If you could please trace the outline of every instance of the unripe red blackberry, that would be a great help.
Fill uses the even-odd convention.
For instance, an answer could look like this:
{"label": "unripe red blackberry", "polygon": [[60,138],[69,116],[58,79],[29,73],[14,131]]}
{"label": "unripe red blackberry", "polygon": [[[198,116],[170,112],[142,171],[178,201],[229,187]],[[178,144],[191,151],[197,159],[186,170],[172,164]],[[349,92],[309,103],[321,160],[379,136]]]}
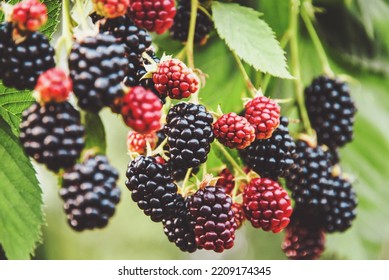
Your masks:
{"label": "unripe red blackberry", "polygon": [[338,176],[334,176],[336,177],[331,177],[327,184],[327,188],[323,190],[323,194],[326,198],[327,202],[327,206],[322,209],[319,215],[322,221],[322,224],[326,232],[342,232],[346,230],[351,227],[352,223],[356,216],[357,199],[356,194],[350,182]]}
{"label": "unripe red blackberry", "polygon": [[42,3],[37,0],[24,0],[16,4],[13,8],[11,16],[11,22],[14,23],[17,28],[21,31],[31,31],[33,32],[38,30],[42,26],[46,23],[47,19],[47,9],[46,5]]}
{"label": "unripe red blackberry", "polygon": [[[302,209],[295,210],[291,218],[291,222],[285,230],[285,235],[284,240],[281,247],[285,254],[287,258],[294,260],[314,260],[320,258],[325,248],[325,234],[322,228],[315,223],[312,223],[304,217],[304,210]],[[296,214],[301,213],[303,214]]]}
{"label": "unripe red blackberry", "polygon": [[224,168],[218,175],[218,177],[220,177],[217,181],[216,186],[224,188],[225,192],[230,195],[231,195],[235,185],[234,177],[230,170],[228,168]]}
{"label": "unripe red blackberry", "polygon": [[182,251],[191,253],[197,250],[194,232],[187,219],[188,211],[185,201],[182,195],[178,194],[175,204],[175,211],[171,218],[163,220],[163,225],[164,231],[168,238],[170,242],[172,242]]}
{"label": "unripe red blackberry", "polygon": [[61,168],[68,168],[74,165],[80,154],[84,146],[84,127],[81,125],[79,112],[75,110],[71,104],[67,102],[49,103],[42,105],[35,103],[22,113],[22,120],[20,126],[20,140],[27,155],[33,158],[38,162],[46,165],[48,169],[56,172]]}
{"label": "unripe red blackberry", "polygon": [[73,81],[73,90],[78,99],[78,103],[79,107],[85,110],[93,112],[99,112],[105,106],[112,106],[116,99],[123,97],[123,89],[121,84],[127,72],[128,61],[125,55],[125,48],[123,44],[117,44],[115,37],[107,34],[98,34],[98,35],[85,37],[79,42],[74,42],[69,58],[69,63],[70,75]]}
{"label": "unripe red blackberry", "polygon": [[125,14],[126,14],[128,8],[130,4],[130,0],[92,0],[94,10],[95,10],[97,14],[102,16],[106,18],[116,18]]}
{"label": "unripe red blackberry", "polygon": [[194,73],[192,69],[187,67],[183,62],[178,59],[168,59],[159,63],[156,72],[153,73],[153,80],[155,84],[154,86],[161,96],[162,97],[168,96],[173,99],[177,99],[188,98],[192,94],[196,93],[199,88],[199,79]]}
{"label": "unripe red blackberry", "polygon": [[63,70],[56,68],[52,68],[41,74],[38,79],[37,84],[34,89],[34,93],[39,101],[44,103],[53,102],[62,102],[67,100],[72,90],[72,81]]}
{"label": "unripe red blackberry", "polygon": [[215,136],[219,142],[228,147],[231,148],[243,149],[249,146],[255,139],[255,129],[247,120],[247,119],[232,112],[227,114],[222,115],[213,125],[213,129]]}
{"label": "unripe red blackberry", "polygon": [[153,132],[149,134],[142,134],[135,131],[129,131],[128,135],[127,136],[127,148],[129,152],[135,152],[141,154],[145,154],[147,150],[147,143],[149,143],[151,149],[155,149],[158,138],[155,132]]}
{"label": "unripe red blackberry", "polygon": [[121,110],[121,114],[125,123],[130,127],[136,131],[140,133],[150,133],[159,130],[161,126],[160,121],[162,113],[161,114],[162,104],[159,98],[151,91],[140,86],[135,86],[137,87],[130,88],[128,93],[123,97]]}
{"label": "unripe red blackberry", "polygon": [[168,139],[170,158],[174,165],[184,168],[194,168],[205,162],[210,149],[210,145],[214,138],[212,127],[213,118],[211,114],[207,112],[205,107],[201,105],[190,103],[183,103],[183,102],[174,106],[170,109],[166,118],[165,133]]}
{"label": "unripe red blackberry", "polygon": [[236,229],[239,229],[243,224],[246,219],[243,207],[243,205],[239,203],[234,202],[232,205],[232,209],[234,213],[235,221],[237,225]]}
{"label": "unripe red blackberry", "polygon": [[245,117],[252,126],[254,126],[257,139],[266,139],[270,138],[273,132],[278,126],[280,122],[280,107],[275,101],[264,96],[260,96],[254,98],[245,105]]}
{"label": "unripe red blackberry", "polygon": [[285,117],[280,117],[280,124],[276,130],[275,130],[270,138],[262,140],[256,140],[249,146],[243,150],[239,151],[240,156],[245,164],[263,177],[269,178],[276,180],[280,177],[285,177],[293,165],[294,162],[293,155],[295,151],[295,144],[293,139],[289,133],[288,127],[288,119]]}
{"label": "unripe red blackberry", "polygon": [[64,201],[64,209],[70,226],[77,231],[82,231],[88,229],[103,228],[108,224],[109,218],[113,216],[117,204],[120,200],[120,190],[116,184],[118,177],[118,173],[116,169],[110,165],[106,157],[102,155],[88,157],[84,162],[76,164],[74,167],[63,174],[62,187],[59,192],[60,196]]}
{"label": "unripe red blackberry", "polygon": [[[170,33],[173,38],[182,42],[186,42],[188,37],[190,21],[191,9],[191,0],[178,0],[177,12],[174,18],[174,23],[170,30]],[[205,44],[207,40],[207,38],[213,27],[213,23],[209,16],[202,11],[201,9],[197,9],[196,24],[195,26],[194,43]]]}
{"label": "unripe red blackberry", "polygon": [[33,32],[26,34],[22,41],[18,42],[14,41],[13,37],[13,28],[11,23],[4,23],[0,25],[0,77],[3,81],[3,85],[7,87],[13,87],[19,90],[28,89],[32,89],[35,87],[38,77],[45,71],[55,66],[54,57],[54,50],[51,46],[47,37],[38,32]]}
{"label": "unripe red blackberry", "polygon": [[243,193],[243,207],[247,218],[255,228],[261,228],[266,231],[271,231],[275,233],[278,233],[288,225],[290,221],[290,217],[292,213],[291,201],[287,193],[278,182],[265,178],[254,178],[246,186]]}
{"label": "unripe red blackberry", "polygon": [[137,26],[144,28],[150,32],[154,31],[158,34],[161,34],[168,30],[173,24],[173,20],[176,13],[175,2],[174,0],[132,0],[130,6],[129,12],[131,17],[134,21]]}
{"label": "unripe red blackberry", "polygon": [[336,149],[337,147],[341,147],[352,140],[353,136],[353,132],[354,116],[357,110],[353,101],[351,98],[348,85],[344,82],[337,79],[333,79],[325,76],[320,76],[313,80],[311,85],[305,89],[305,102],[312,127],[316,131],[318,143],[327,145],[332,149]]}
{"label": "unripe red blackberry", "polygon": [[226,249],[232,248],[234,244],[236,224],[233,210],[232,209],[232,201],[230,196],[226,194],[223,188],[210,186],[206,186],[187,198],[188,218],[194,231],[197,246],[206,250],[212,250],[216,252],[222,252]]}
{"label": "unripe red blackberry", "polygon": [[155,222],[160,222],[164,219],[170,219],[174,215],[177,196],[177,187],[168,169],[165,165],[158,163],[154,157],[139,156],[134,160],[129,163],[126,174],[127,178],[126,183],[127,188],[131,191],[131,196],[133,200],[144,213],[145,215],[150,216],[151,220]]}
{"label": "unripe red blackberry", "polygon": [[311,147],[309,143],[303,140],[298,140],[296,143],[296,150],[294,154],[294,164],[286,178],[286,185],[292,192],[292,198],[295,200],[296,206],[306,209],[308,211],[314,211],[328,207],[328,201],[325,193],[327,189],[332,187],[328,183],[330,176],[331,163],[329,162],[329,158],[325,151],[319,146],[315,147]]}

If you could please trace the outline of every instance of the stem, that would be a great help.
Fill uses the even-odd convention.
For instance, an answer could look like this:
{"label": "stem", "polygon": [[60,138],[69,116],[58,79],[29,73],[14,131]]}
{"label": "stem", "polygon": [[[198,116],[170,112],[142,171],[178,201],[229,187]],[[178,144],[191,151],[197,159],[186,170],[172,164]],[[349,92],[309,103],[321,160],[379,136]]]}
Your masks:
{"label": "stem", "polygon": [[294,84],[296,99],[298,106],[299,116],[303,123],[304,129],[309,135],[313,135],[305,105],[303,91],[303,85],[301,79],[301,67],[299,59],[298,33],[298,28],[299,6],[299,0],[291,0],[291,10],[289,26],[290,34],[291,35],[290,40],[291,62],[291,70],[292,74],[295,78],[294,80]]}
{"label": "stem", "polygon": [[323,68],[323,72],[329,76],[334,76],[334,74],[330,66],[326,53],[319,37],[313,24],[310,16],[309,15],[308,9],[312,9],[312,4],[308,2],[304,2],[302,6],[301,12],[301,16],[304,22],[308,32],[310,36],[320,60]]}
{"label": "stem", "polygon": [[193,69],[195,68],[194,61],[194,40],[196,23],[198,4],[199,6],[198,0],[191,0],[191,10],[190,23],[187,41],[186,50],[187,52],[188,66]]}
{"label": "stem", "polygon": [[85,14],[83,5],[82,0],[75,0],[76,7],[78,16],[79,17],[81,22],[80,21],[81,28],[83,31],[88,30],[88,24],[86,20],[86,16]]}
{"label": "stem", "polygon": [[234,159],[232,157],[225,148],[222,144],[217,141],[213,142],[216,144],[226,158],[231,164],[235,170],[239,175],[240,176],[247,177],[247,175]]}
{"label": "stem", "polygon": [[232,52],[233,56],[237,63],[240,71],[242,74],[245,81],[246,85],[249,90],[251,94],[252,98],[256,97],[258,93],[256,89],[248,75],[246,71],[242,62],[238,56],[233,50]]}
{"label": "stem", "polygon": [[186,192],[187,185],[193,169],[191,168],[190,167],[187,171],[183,182],[181,188],[182,195],[185,196]]}
{"label": "stem", "polygon": [[72,43],[73,36],[72,29],[70,14],[70,0],[62,0],[62,35],[65,39],[65,42],[67,51],[70,51]]}

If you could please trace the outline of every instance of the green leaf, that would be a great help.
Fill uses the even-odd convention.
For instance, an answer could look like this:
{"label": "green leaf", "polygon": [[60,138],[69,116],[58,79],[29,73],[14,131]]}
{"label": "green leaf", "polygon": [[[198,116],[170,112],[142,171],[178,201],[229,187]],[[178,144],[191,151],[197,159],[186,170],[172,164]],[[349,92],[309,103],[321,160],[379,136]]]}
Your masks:
{"label": "green leaf", "polygon": [[44,0],[43,3],[47,6],[48,14],[48,20],[46,24],[41,28],[41,32],[43,33],[51,39],[53,35],[56,31],[59,23],[59,16],[61,9],[61,1],[55,0]]}
{"label": "green leaf", "polygon": [[19,91],[14,89],[8,88],[3,87],[0,81],[0,118],[7,122],[10,127],[11,127],[12,131],[16,136],[19,132],[19,125],[21,118],[21,113],[33,103],[34,99],[30,91]]}
{"label": "green leaf", "polygon": [[29,259],[30,254],[34,251],[37,241],[40,241],[41,235],[41,226],[44,222],[44,218],[42,208],[42,193],[35,175],[35,172],[29,160],[24,153],[17,138],[11,131],[6,123],[0,119],[0,223],[0,243],[3,247],[6,253],[8,259]]}
{"label": "green leaf", "polygon": [[286,59],[284,53],[275,37],[273,32],[266,22],[259,18],[260,13],[250,8],[241,6],[237,4],[233,4],[213,2],[212,9],[216,30],[221,38],[224,39],[229,48],[233,51],[242,59],[257,70],[282,78],[292,78],[287,69]]}
{"label": "green leaf", "polygon": [[86,131],[86,138],[85,151],[92,149],[96,150],[97,153],[105,154],[107,146],[106,139],[105,129],[101,119],[98,114],[88,113],[84,113],[84,124]]}

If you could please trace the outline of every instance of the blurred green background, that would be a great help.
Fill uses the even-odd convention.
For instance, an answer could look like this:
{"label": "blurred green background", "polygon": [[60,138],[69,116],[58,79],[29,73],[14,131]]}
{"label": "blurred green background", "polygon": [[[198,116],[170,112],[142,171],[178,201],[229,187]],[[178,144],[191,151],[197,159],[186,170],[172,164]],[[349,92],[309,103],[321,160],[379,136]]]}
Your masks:
{"label": "blurred green background", "polygon": [[[344,233],[327,235],[327,247],[322,259],[389,259],[389,91],[389,1],[385,0],[338,0],[326,1],[314,1],[315,6],[323,8],[317,17],[316,27],[329,55],[332,68],[350,83],[352,95],[358,107],[354,141],[341,149],[341,167],[352,179],[359,198],[358,215],[351,229]],[[122,190],[122,198],[116,213],[105,230],[77,233],[68,227],[59,197],[56,178],[40,166],[36,166],[43,191],[47,224],[43,229],[43,242],[36,251],[36,259],[286,259],[280,247],[284,233],[274,234],[254,229],[247,223],[236,234],[236,243],[233,249],[220,254],[202,250],[193,254],[183,253],[166,239],[161,224],[154,223],[137,208],[124,184],[126,167],[130,159],[126,153],[125,139],[128,131],[121,119],[106,110],[101,113],[107,132],[108,154],[112,164],[120,171],[119,185]],[[224,112],[241,111],[245,87],[242,77],[232,56],[214,31],[207,44],[195,49],[195,65],[209,76],[206,86],[200,92],[200,100],[210,108],[215,109],[220,104]],[[245,5],[257,8],[280,39],[287,28],[289,9],[289,0],[263,0],[259,1],[240,1]],[[314,77],[321,74],[321,63],[301,22],[299,44],[304,85],[308,85]],[[293,97],[292,81],[272,79],[265,95],[275,98]],[[153,39],[160,52],[177,53],[182,46],[165,35]],[[222,165],[211,151],[209,169]],[[296,112],[283,105],[283,110],[290,118],[296,116]],[[255,78],[254,70],[247,67],[247,71]],[[297,128],[291,125],[292,132]],[[286,48],[287,58],[290,51]]]}

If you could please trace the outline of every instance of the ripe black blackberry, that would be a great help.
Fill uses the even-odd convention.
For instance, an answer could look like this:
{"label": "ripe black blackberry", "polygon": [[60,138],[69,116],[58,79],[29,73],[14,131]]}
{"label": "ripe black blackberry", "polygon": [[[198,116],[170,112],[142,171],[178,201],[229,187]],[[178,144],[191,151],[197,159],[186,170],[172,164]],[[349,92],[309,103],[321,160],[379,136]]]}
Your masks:
{"label": "ripe black blackberry", "polygon": [[64,209],[70,226],[77,231],[82,231],[88,229],[103,228],[108,224],[109,218],[113,216],[116,206],[120,200],[120,189],[117,187],[116,182],[119,176],[117,170],[109,164],[108,159],[102,155],[88,157],[83,163],[78,163],[70,170],[63,174],[62,188],[60,189],[59,193],[64,202]]}
{"label": "ripe black blackberry", "polygon": [[319,145],[320,144],[324,144],[328,146],[332,149],[335,149],[344,145],[348,142],[352,141],[353,135],[354,116],[356,112],[355,104],[351,98],[348,85],[344,82],[324,76],[320,76],[312,81],[312,84],[305,89],[305,102],[312,127],[316,130]]}
{"label": "ripe black blackberry", "polygon": [[13,34],[13,27],[11,23],[2,23],[0,26],[0,77],[3,81],[4,86],[9,87],[13,87],[19,90],[28,89],[33,89],[35,86],[39,75],[45,71],[55,66],[54,57],[55,52],[51,46],[47,37],[39,32],[33,32],[29,33],[19,42],[17,42],[12,38]]}
{"label": "ripe black blackberry", "polygon": [[294,162],[293,157],[292,157],[295,151],[295,144],[293,138],[290,136],[288,128],[288,119],[285,117],[280,117],[280,124],[269,139],[255,141],[249,146],[243,150],[240,150],[239,152],[245,164],[250,168],[256,172],[262,177],[270,178],[276,181],[280,176],[284,177],[292,166]]}
{"label": "ripe black blackberry", "polygon": [[152,41],[150,34],[144,29],[137,27],[128,16],[122,16],[117,18],[109,19],[105,19],[100,26],[100,32],[106,34],[113,35],[116,39],[118,43],[125,45],[127,58],[131,62],[139,61],[140,64],[141,62],[142,53],[146,51],[151,45]]}
{"label": "ripe black blackberry", "polygon": [[179,194],[175,203],[175,213],[171,218],[163,220],[163,225],[164,231],[168,238],[170,242],[172,242],[182,251],[191,253],[197,250],[197,247],[195,239],[194,232],[189,223],[187,219],[188,211],[184,198]]}
{"label": "ripe black blackberry", "polygon": [[[174,23],[170,30],[170,33],[173,38],[182,42],[186,42],[188,37],[190,21],[191,9],[191,0],[179,0],[177,8],[177,12],[174,19]],[[211,31],[213,27],[213,23],[209,16],[200,9],[198,9],[197,12],[195,31],[194,40],[195,43],[205,43],[208,35]]]}
{"label": "ripe black blackberry", "polygon": [[177,198],[177,187],[168,169],[165,165],[159,164],[154,157],[146,156],[140,156],[129,163],[126,174],[127,178],[126,183],[127,188],[131,191],[132,200],[137,203],[140,209],[155,222],[160,222],[164,219],[170,219],[174,213],[175,209],[175,202]]}
{"label": "ripe black blackberry", "polygon": [[224,189],[220,187],[206,186],[187,198],[187,206],[188,212],[187,217],[194,231],[196,243],[198,248],[202,248],[206,250],[212,250],[216,252],[222,252],[226,249],[230,249],[234,244],[236,224],[234,211],[232,209],[232,200],[230,196],[226,194]]}
{"label": "ripe black blackberry", "polygon": [[170,158],[174,165],[183,168],[195,168],[207,160],[207,156],[210,150],[210,145],[214,138],[212,127],[213,118],[211,114],[207,112],[205,107],[201,105],[190,103],[181,102],[171,108],[166,118],[165,133],[168,139]]}
{"label": "ripe black blackberry", "polygon": [[113,105],[115,100],[123,95],[123,89],[121,84],[128,70],[128,60],[125,56],[125,48],[123,44],[116,43],[115,37],[107,34],[97,34],[99,35],[85,37],[82,41],[74,43],[69,57],[69,63],[70,75],[73,81],[73,90],[78,99],[78,104],[80,108],[93,112],[97,112],[104,106],[109,106]]}
{"label": "ripe black blackberry", "polygon": [[297,206],[305,207],[306,211],[323,209],[328,206],[328,202],[326,195],[329,186],[328,181],[330,177],[331,165],[329,158],[325,151],[320,146],[312,147],[304,140],[298,140],[296,143],[296,150],[294,154],[294,164],[287,176],[287,186],[292,192],[292,196],[294,199]]}
{"label": "ripe black blackberry", "polygon": [[350,182],[338,176],[329,178],[331,179],[327,183],[327,190],[325,193],[328,205],[321,213],[322,222],[324,229],[328,232],[342,232],[346,230],[351,227],[352,223],[356,216],[357,199],[356,194]]}
{"label": "ripe black blackberry", "polygon": [[287,257],[293,260],[310,260],[319,259],[325,248],[325,234],[323,228],[321,227],[315,222],[313,217],[307,217],[303,209],[295,209],[291,217],[291,222],[285,230],[285,236],[281,247]]}
{"label": "ripe black blackberry", "polygon": [[22,120],[20,126],[20,140],[23,145],[26,154],[32,157],[38,162],[46,165],[48,169],[56,172],[61,168],[68,168],[74,165],[80,154],[84,146],[84,127],[81,125],[79,112],[73,108],[71,104],[67,102],[56,103],[52,102],[44,105],[38,103],[34,103],[26,110],[22,114]]}

